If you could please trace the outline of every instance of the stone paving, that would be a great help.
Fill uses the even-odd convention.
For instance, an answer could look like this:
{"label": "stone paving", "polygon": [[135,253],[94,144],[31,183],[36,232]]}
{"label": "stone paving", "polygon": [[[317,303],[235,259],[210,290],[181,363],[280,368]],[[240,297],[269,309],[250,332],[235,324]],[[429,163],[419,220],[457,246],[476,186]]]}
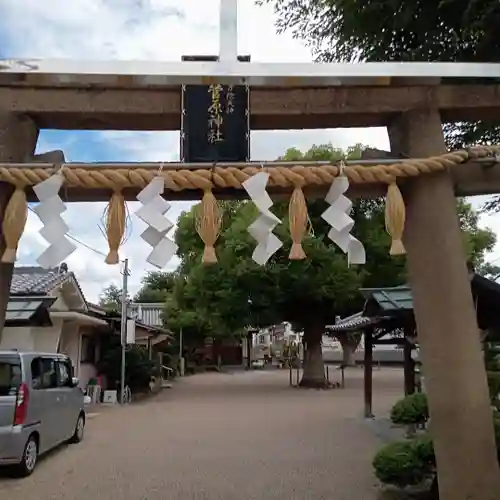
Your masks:
{"label": "stone paving", "polygon": [[[346,372],[346,388],[327,391],[303,390],[288,387],[288,373],[280,371],[213,373],[184,378],[152,399],[123,408],[107,408],[88,421],[85,439],[81,444],[63,446],[39,462],[37,469],[31,477],[19,480],[0,477],[0,497],[12,500],[140,500],[144,499],[195,500],[323,500],[376,500],[382,498],[371,465],[372,457],[382,443],[375,424],[363,420],[362,370],[352,369]],[[386,416],[391,405],[403,392],[402,370],[384,369],[374,372],[374,414]],[[332,369],[331,378],[340,377]]]}

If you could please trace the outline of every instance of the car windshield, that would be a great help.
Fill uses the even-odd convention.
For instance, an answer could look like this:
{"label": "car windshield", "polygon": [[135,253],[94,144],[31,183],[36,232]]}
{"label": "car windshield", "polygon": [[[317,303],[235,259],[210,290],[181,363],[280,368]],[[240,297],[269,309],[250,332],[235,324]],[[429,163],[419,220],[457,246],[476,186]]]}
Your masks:
{"label": "car windshield", "polygon": [[3,357],[0,357],[0,396],[15,395],[20,384],[21,380],[21,368],[19,358],[13,356]]}

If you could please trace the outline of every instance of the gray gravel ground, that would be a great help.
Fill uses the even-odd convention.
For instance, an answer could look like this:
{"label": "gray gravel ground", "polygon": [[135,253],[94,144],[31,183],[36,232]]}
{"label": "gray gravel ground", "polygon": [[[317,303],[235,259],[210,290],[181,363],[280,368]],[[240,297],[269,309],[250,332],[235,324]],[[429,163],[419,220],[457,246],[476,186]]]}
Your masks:
{"label": "gray gravel ground", "polygon": [[[381,444],[380,436],[374,430],[373,424],[363,421],[362,369],[351,369],[346,372],[347,388],[327,391],[304,390],[288,388],[288,373],[279,371],[223,374],[211,373],[184,378],[154,398],[125,408],[107,408],[88,422],[84,441],[77,445],[63,446],[39,462],[37,469],[30,478],[19,480],[0,477],[0,498],[12,500],[140,500],[145,499],[192,500],[374,500],[382,498],[371,468],[372,457]],[[374,371],[374,413],[385,417],[390,407],[403,392],[402,371],[395,369]],[[339,373],[331,369],[334,380]]]}

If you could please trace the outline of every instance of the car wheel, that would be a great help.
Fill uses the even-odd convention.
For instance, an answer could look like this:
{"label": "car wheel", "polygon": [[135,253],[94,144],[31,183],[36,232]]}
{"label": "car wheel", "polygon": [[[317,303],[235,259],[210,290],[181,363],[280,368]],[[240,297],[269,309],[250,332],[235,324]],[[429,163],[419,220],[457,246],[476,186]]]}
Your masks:
{"label": "car wheel", "polygon": [[77,420],[75,427],[74,433],[70,440],[71,443],[78,443],[82,441],[84,436],[85,420],[85,416],[82,414],[80,414]]}
{"label": "car wheel", "polygon": [[22,460],[15,469],[16,475],[20,477],[26,477],[32,474],[36,466],[38,457],[38,443],[35,435],[31,435],[26,443],[23,454]]}

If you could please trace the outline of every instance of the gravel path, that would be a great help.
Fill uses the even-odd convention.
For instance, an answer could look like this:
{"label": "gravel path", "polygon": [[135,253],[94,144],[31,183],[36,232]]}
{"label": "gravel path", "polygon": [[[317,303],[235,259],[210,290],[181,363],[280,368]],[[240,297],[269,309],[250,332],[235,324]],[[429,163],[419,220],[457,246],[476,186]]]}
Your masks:
{"label": "gravel path", "polygon": [[[377,482],[372,474],[371,459],[381,443],[372,427],[363,420],[362,371],[354,369],[346,372],[347,388],[328,391],[302,390],[287,387],[287,373],[277,371],[224,374],[215,373],[187,377],[153,399],[123,408],[107,408],[89,421],[84,441],[77,445],[63,446],[41,461],[32,477],[22,480],[0,478],[0,497],[12,500],[153,500],[167,498],[171,500],[322,500],[374,500],[379,498]],[[402,372],[388,369],[375,372],[374,407],[376,414],[386,414],[391,405],[402,393]]]}

